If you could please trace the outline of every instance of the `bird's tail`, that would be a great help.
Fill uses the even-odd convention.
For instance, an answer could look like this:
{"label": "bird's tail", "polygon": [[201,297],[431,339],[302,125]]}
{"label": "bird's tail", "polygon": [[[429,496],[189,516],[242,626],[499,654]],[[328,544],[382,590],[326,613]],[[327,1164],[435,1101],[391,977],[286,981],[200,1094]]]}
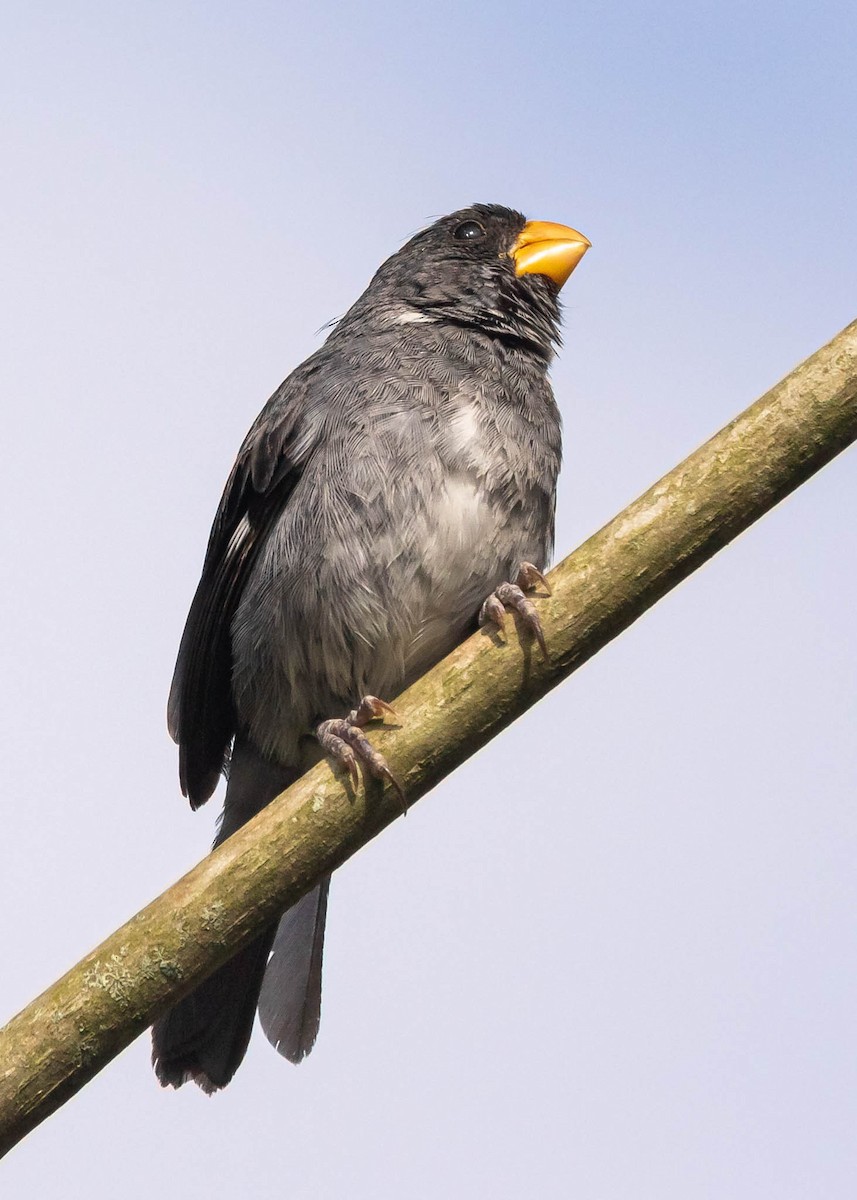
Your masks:
{"label": "bird's tail", "polygon": [[[230,1081],[246,1053],[258,1002],[264,1031],[281,1054],[297,1063],[311,1050],[317,1033],[320,1013],[322,952],[329,881],[328,877],[258,938],[221,967],[153,1025],[153,1063],[160,1083],[178,1087],[192,1078],[205,1092],[214,1092]],[[238,742],[233,753],[222,821],[215,845],[220,844],[283,790],[298,774],[263,758],[249,744]]]}
{"label": "bird's tail", "polygon": [[328,893],[330,881],[329,876],[283,915],[279,923],[273,943],[273,951],[265,972],[258,1004],[260,1023],[267,1038],[283,1056],[295,1063],[300,1062],[312,1049],[318,1032],[320,1017],[323,946]]}

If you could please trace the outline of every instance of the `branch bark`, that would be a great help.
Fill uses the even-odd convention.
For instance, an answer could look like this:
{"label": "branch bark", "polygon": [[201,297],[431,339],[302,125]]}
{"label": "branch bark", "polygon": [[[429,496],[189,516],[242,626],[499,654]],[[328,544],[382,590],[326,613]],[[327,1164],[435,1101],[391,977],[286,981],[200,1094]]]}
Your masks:
{"label": "branch bark", "polygon": [[[551,656],[548,662],[512,634],[506,641],[483,630],[474,635],[396,701],[402,727],[372,733],[413,802],[624,629],[668,591],[857,438],[857,324],[856,320],[592,537],[550,573],[553,596],[538,603]],[[356,792],[320,762],[228,841],[99,946],[0,1031],[0,1156],[67,1100],[157,1017],[304,893],[401,814],[395,795],[374,785]]]}

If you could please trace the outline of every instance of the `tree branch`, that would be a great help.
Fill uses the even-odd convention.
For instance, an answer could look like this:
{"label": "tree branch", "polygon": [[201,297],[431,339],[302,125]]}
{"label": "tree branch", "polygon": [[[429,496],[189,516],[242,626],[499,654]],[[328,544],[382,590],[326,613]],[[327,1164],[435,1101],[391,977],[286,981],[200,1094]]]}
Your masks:
{"label": "tree branch", "polygon": [[[657,600],[857,438],[857,322],[853,323],[604,527],[550,573],[553,597],[538,601],[551,661],[512,634],[506,642],[484,630],[474,635],[395,702],[403,726],[373,733],[412,803],[636,619]],[[0,1031],[0,1155],[69,1098],[166,1009],[291,904],[401,813],[394,794],[375,785],[355,792],[320,762],[228,841],[97,948]]]}

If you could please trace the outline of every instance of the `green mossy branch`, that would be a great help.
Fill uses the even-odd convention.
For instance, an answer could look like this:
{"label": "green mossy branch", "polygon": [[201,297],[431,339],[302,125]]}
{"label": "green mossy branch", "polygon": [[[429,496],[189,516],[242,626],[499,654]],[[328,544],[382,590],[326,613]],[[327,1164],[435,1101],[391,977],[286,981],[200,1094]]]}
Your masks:
{"label": "green mossy branch", "polygon": [[[857,438],[857,324],[853,323],[604,527],[550,573],[552,596],[538,601],[550,653],[547,663],[532,644],[521,645],[510,623],[508,639],[481,630],[395,701],[402,726],[375,729],[371,739],[383,750],[412,804],[689,574]],[[392,789],[354,790],[320,762],[239,832],[97,948],[0,1031],[0,1155],[69,1098],[166,1009],[326,874],[401,814]]]}

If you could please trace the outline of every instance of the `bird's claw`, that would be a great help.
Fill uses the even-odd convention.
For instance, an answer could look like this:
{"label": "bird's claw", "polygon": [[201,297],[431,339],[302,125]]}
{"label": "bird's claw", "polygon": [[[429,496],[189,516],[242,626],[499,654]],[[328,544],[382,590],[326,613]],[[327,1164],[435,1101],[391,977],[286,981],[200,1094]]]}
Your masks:
{"label": "bird's claw", "polygon": [[398,795],[404,811],[406,807],[404,792],[399,782],[390,769],[383,755],[372,746],[361,730],[370,720],[388,713],[397,718],[395,711],[389,704],[372,696],[365,696],[347,718],[335,718],[320,723],[315,730],[316,736],[324,751],[347,771],[354,787],[359,787],[361,767],[365,774],[377,780],[389,782]]}
{"label": "bird's claw", "polygon": [[517,585],[525,592],[533,589],[538,586],[545,590],[550,597],[552,592],[549,584],[543,573],[532,563],[524,561],[520,565],[516,581]]}
{"label": "bird's claw", "polygon": [[362,727],[375,718],[383,717],[388,714],[398,721],[398,715],[393,707],[384,701],[370,695],[366,695],[361,700],[357,708],[351,711],[347,719],[352,724]]}
{"label": "bird's claw", "polygon": [[507,609],[512,609],[519,617],[522,623],[535,639],[545,659],[548,655],[542,624],[535,606],[525,593],[537,586],[543,587],[550,596],[550,588],[543,574],[530,562],[521,562],[515,583],[505,582],[486,598],[480,610],[479,617],[479,626],[492,622],[501,632],[505,632],[505,616]]}

